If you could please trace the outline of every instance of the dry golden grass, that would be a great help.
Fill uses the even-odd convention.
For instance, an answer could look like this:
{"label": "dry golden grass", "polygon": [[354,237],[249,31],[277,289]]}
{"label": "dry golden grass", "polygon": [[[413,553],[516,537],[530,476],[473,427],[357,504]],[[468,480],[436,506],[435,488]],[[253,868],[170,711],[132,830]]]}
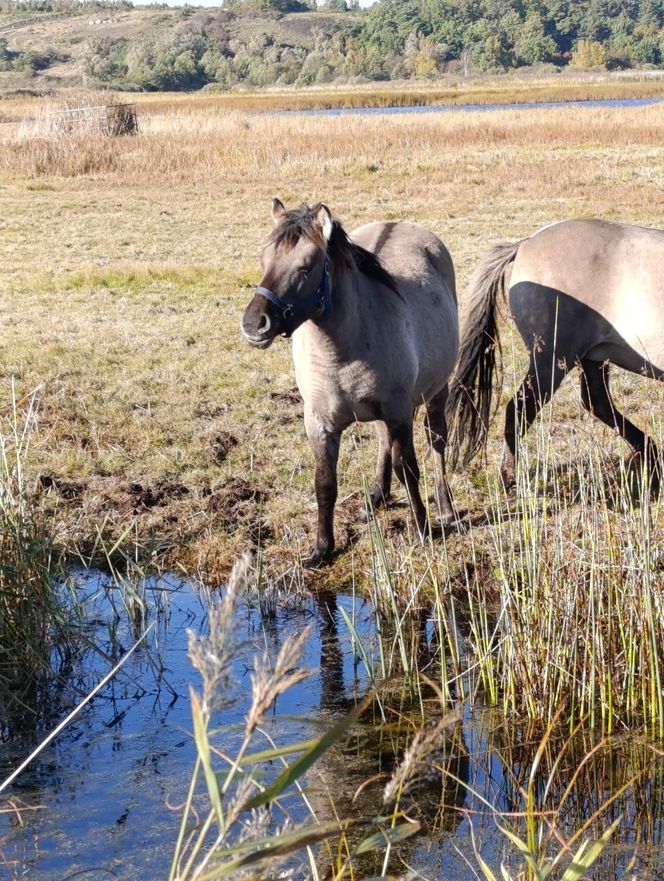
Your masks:
{"label": "dry golden grass", "polygon": [[[200,566],[210,578],[220,577],[239,548],[265,544],[272,572],[286,570],[310,542],[314,508],[311,463],[302,427],[287,343],[279,342],[267,353],[254,352],[241,340],[237,322],[259,276],[258,250],[269,232],[269,200],[277,193],[288,205],[325,200],[349,229],[375,218],[403,218],[419,222],[441,235],[454,256],[461,289],[477,261],[496,238],[522,238],[551,220],[592,215],[664,227],[662,144],[664,137],[664,106],[618,110],[601,108],[337,117],[240,113],[209,99],[147,99],[140,112],[141,135],[137,138],[53,137],[28,126],[0,128],[0,374],[17,376],[24,392],[41,385],[41,425],[32,454],[32,474],[48,486],[44,501],[80,544],[88,545],[97,527],[117,538],[129,527],[128,539],[170,541],[169,561]],[[364,529],[356,526],[362,471],[372,472],[374,449],[364,428],[342,446],[339,543],[355,540],[359,570],[369,554]],[[616,452],[620,449],[610,433],[580,414],[573,381],[556,399],[554,433],[563,455],[585,432]],[[637,377],[626,380],[627,412],[643,425],[651,422],[660,388]],[[480,461],[453,479],[458,501],[476,511],[483,509],[486,469]],[[410,548],[406,510],[401,506],[387,516],[396,529],[407,527],[394,541]],[[351,554],[345,554],[325,577],[340,584],[350,573]],[[487,473],[496,471],[500,430],[495,426]]]}

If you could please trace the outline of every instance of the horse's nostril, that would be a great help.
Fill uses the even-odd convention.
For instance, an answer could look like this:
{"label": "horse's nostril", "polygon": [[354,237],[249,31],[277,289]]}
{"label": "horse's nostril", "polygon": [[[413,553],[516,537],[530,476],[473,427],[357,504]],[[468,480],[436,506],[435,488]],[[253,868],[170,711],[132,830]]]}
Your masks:
{"label": "horse's nostril", "polygon": [[257,327],[257,331],[262,334],[266,334],[270,330],[271,322],[268,313],[263,313],[258,323]]}

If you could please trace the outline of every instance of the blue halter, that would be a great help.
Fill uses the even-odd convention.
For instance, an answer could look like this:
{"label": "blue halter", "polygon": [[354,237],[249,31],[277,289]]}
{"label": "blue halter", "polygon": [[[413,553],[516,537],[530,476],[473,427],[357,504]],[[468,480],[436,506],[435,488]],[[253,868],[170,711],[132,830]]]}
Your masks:
{"label": "blue halter", "polygon": [[290,303],[269,289],[259,286],[255,289],[255,293],[270,301],[279,310],[284,330],[281,335],[288,338],[306,319],[320,319],[329,314],[332,308],[332,295],[329,274],[329,264],[326,260],[320,285],[311,295],[302,300]]}

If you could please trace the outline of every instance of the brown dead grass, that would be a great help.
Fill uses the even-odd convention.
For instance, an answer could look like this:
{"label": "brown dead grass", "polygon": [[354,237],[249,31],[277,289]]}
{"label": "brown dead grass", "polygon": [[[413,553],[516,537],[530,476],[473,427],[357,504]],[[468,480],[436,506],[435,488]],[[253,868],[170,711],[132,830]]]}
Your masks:
{"label": "brown dead grass", "polygon": [[[258,251],[269,231],[269,201],[276,193],[289,205],[324,199],[349,228],[379,217],[417,220],[443,237],[455,258],[461,289],[477,261],[494,239],[524,237],[545,223],[568,217],[593,215],[664,227],[663,106],[634,109],[575,109],[364,117],[257,115],[221,111],[215,104],[179,101],[165,108],[145,102],[139,138],[53,138],[26,127],[0,129],[0,375],[17,376],[24,391],[41,386],[41,424],[30,468],[43,479],[44,502],[78,545],[89,546],[98,527],[112,540],[122,533],[144,545],[170,546],[165,562],[198,566],[211,579],[221,577],[240,547],[266,547],[272,573],[287,570],[310,543],[314,509],[311,463],[303,432],[287,344],[278,343],[266,354],[245,346],[236,328],[251,285],[259,279]],[[368,559],[367,532],[356,524],[362,473],[372,473],[374,449],[370,431],[359,428],[342,448],[339,541],[355,546],[358,572]],[[610,433],[580,414],[575,383],[569,381],[555,401],[553,431],[563,458],[583,436],[622,452]],[[482,512],[487,474],[495,473],[500,446],[496,425],[488,458],[453,479],[459,503]],[[621,383],[628,415],[643,426],[657,420],[660,388],[635,376]],[[409,554],[414,546],[404,505],[387,514],[395,544]],[[350,575],[351,554],[344,554],[326,577],[338,584]]]}

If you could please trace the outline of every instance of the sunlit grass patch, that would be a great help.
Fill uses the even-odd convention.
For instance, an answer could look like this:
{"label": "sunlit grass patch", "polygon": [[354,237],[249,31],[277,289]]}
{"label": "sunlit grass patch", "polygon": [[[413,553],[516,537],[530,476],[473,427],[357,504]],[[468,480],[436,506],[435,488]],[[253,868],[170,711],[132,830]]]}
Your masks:
{"label": "sunlit grass patch", "polygon": [[[65,291],[86,288],[122,289],[137,294],[144,294],[152,287],[167,285],[181,290],[192,288],[210,287],[217,285],[226,287],[230,284],[240,285],[244,283],[234,275],[230,281],[227,274],[207,267],[157,266],[146,267],[142,266],[115,266],[105,268],[93,267],[61,277],[57,283],[57,287]],[[43,279],[41,283],[42,288],[49,286],[49,281]]]}
{"label": "sunlit grass patch", "polygon": [[[142,542],[163,533],[191,564],[204,566],[212,580],[226,575],[237,549],[251,546],[258,534],[266,566],[279,573],[296,566],[309,544],[314,512],[312,463],[303,428],[288,343],[279,339],[267,353],[250,350],[237,330],[242,311],[261,275],[260,249],[270,230],[269,205],[275,193],[291,204],[324,200],[349,229],[375,219],[409,219],[429,227],[445,241],[454,257],[460,294],[473,267],[494,239],[527,235],[545,223],[571,216],[592,215],[664,226],[652,189],[660,179],[659,148],[664,118],[661,107],[617,110],[566,108],[562,110],[334,118],[240,112],[224,106],[225,96],[139,96],[142,134],[101,148],[118,154],[119,166],[67,176],[56,160],[36,177],[29,131],[16,138],[3,128],[0,158],[3,202],[0,288],[0,368],[17,378],[22,392],[42,384],[42,421],[29,457],[29,473],[54,477],[46,502],[77,539],[93,536],[100,521],[121,534],[126,516],[133,518]],[[339,517],[341,555],[330,572],[315,576],[314,583],[349,584],[355,571],[366,577],[372,552],[368,531],[355,521],[362,504],[362,474],[374,468],[372,439],[360,447],[342,445]],[[496,426],[486,466],[453,476],[453,488],[462,507],[481,510],[499,454]],[[414,555],[407,512],[396,510],[386,517],[386,541]],[[440,578],[449,565],[453,582],[471,555],[464,540],[456,557],[437,559]],[[448,84],[460,92],[508,88],[500,81]],[[635,421],[645,417],[646,390],[634,394]],[[188,495],[163,495],[162,486],[186,487]],[[529,78],[519,89],[556,85]],[[227,434],[238,441],[220,455]],[[135,500],[162,499],[149,509]],[[562,431],[578,423],[573,410]]]}

